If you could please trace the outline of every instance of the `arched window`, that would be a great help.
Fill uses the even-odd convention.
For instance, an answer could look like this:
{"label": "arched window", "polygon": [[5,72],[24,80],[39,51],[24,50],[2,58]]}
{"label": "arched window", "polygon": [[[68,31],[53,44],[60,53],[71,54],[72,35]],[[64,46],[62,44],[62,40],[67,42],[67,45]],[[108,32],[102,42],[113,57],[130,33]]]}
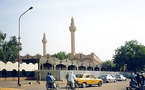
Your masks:
{"label": "arched window", "polygon": [[99,69],[100,68],[96,67],[95,66],[94,71],[99,71]]}
{"label": "arched window", "polygon": [[6,69],[3,69],[2,72],[2,77],[7,77],[7,73]]}
{"label": "arched window", "polygon": [[53,70],[53,65],[49,63],[45,63],[47,64],[44,64],[44,70]]}
{"label": "arched window", "polygon": [[101,68],[101,71],[105,71],[105,68]]}
{"label": "arched window", "polygon": [[17,71],[14,69],[12,72],[12,77],[17,77]]}
{"label": "arched window", "polygon": [[89,71],[93,71],[93,67],[87,67],[88,72]]}
{"label": "arched window", "polygon": [[22,77],[26,77],[26,73],[24,69],[23,69],[21,73],[23,73],[21,75]]}
{"label": "arched window", "polygon": [[68,65],[68,70],[77,70],[76,66],[72,65],[70,65],[69,67]]}
{"label": "arched window", "polygon": [[80,65],[79,70],[85,70],[87,69],[83,66],[81,66]]}
{"label": "arched window", "polygon": [[57,66],[56,64],[56,70],[66,70],[66,66],[62,64],[58,64]]}

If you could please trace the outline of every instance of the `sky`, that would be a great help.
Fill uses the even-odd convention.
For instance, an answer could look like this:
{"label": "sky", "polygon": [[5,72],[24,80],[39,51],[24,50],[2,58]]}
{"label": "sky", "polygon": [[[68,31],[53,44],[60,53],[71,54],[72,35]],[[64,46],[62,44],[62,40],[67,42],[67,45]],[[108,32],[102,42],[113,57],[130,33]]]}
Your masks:
{"label": "sky", "polygon": [[22,13],[26,11],[31,5],[34,9],[30,10],[21,17],[21,27],[20,31],[22,47],[22,51],[19,53],[23,56],[27,54],[34,55],[39,54],[43,55],[43,46],[42,42],[43,34],[46,33],[47,42],[46,47],[47,45],[47,53],[51,55],[57,53],[64,50],[67,54],[71,52],[71,34],[69,28],[71,21],[72,16],[76,27],[75,37],[75,41],[76,50],[75,48],[76,53],[80,53],[87,54],[93,53],[97,55],[102,61],[112,60],[114,54],[116,49],[125,44],[126,41],[135,40],[144,45],[145,45],[145,0],[0,0],[0,31],[7,34],[7,40],[9,40],[11,36],[18,36],[18,19]]}

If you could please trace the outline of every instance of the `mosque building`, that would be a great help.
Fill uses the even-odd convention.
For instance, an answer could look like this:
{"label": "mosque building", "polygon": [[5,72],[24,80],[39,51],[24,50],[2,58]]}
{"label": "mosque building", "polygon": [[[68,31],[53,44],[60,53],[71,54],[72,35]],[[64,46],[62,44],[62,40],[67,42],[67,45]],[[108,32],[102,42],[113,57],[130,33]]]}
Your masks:
{"label": "mosque building", "polygon": [[44,33],[42,41],[43,45],[43,56],[42,56],[38,54],[34,56],[27,55],[25,56],[21,56],[22,62],[31,63],[38,63],[38,69],[41,70],[76,70],[93,71],[100,71],[101,69],[101,65],[102,61],[93,53],[89,54],[90,55],[85,55],[81,53],[75,53],[75,36],[76,26],[74,25],[74,21],[73,16],[71,20],[71,24],[69,28],[69,29],[71,33],[71,54],[70,52],[69,57],[68,59],[60,60],[57,58],[53,57],[50,55],[46,53],[46,45],[47,41],[45,33]]}

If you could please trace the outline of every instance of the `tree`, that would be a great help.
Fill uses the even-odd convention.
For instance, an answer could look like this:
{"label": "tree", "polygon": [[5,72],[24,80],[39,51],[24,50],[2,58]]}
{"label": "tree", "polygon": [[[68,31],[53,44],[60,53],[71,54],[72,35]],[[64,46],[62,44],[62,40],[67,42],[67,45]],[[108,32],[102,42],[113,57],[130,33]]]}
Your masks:
{"label": "tree", "polygon": [[0,50],[2,48],[2,44],[3,44],[6,37],[6,34],[5,33],[1,33],[0,31]]}
{"label": "tree", "polygon": [[102,68],[104,68],[106,70],[112,70],[110,71],[114,70],[115,65],[114,65],[113,61],[108,60],[106,61],[101,64]]}
{"label": "tree", "polygon": [[66,59],[68,58],[68,54],[67,54],[63,51],[58,52],[57,54],[53,54],[52,57],[55,57],[61,60]]}
{"label": "tree", "polygon": [[144,61],[145,57],[145,46],[144,46],[140,44],[135,40],[131,40],[131,41],[126,42],[124,46],[122,46],[119,48],[115,50],[115,54],[113,58],[114,58],[113,61],[115,64],[116,68],[118,68],[118,70],[125,69],[132,72],[132,71],[136,71],[134,72],[138,71],[143,70],[145,66],[145,59]]}
{"label": "tree", "polygon": [[[8,63],[6,62],[11,61],[13,63],[15,63],[17,60],[18,56],[18,52],[19,44],[16,38],[16,36],[12,36],[9,41],[7,41],[5,40],[6,36],[6,34],[2,33],[0,33],[0,60],[4,62],[4,63]],[[21,47],[20,45],[20,49],[21,51]]]}

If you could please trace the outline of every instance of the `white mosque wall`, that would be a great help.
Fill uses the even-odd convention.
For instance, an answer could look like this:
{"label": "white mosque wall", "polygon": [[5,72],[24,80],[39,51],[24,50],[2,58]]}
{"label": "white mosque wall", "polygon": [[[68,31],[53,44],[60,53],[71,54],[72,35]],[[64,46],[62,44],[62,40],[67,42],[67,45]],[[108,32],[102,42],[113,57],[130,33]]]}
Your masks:
{"label": "white mosque wall", "polygon": [[[18,62],[14,63],[10,62],[7,62],[6,64],[1,61],[0,62],[0,70],[1,72],[4,68],[6,71],[12,71],[14,70],[18,71]],[[21,64],[20,65],[20,71],[24,70],[27,71],[33,71],[38,70],[38,64],[34,64],[30,63],[29,64],[23,63]]]}

